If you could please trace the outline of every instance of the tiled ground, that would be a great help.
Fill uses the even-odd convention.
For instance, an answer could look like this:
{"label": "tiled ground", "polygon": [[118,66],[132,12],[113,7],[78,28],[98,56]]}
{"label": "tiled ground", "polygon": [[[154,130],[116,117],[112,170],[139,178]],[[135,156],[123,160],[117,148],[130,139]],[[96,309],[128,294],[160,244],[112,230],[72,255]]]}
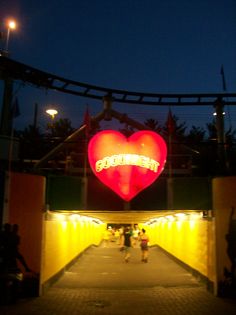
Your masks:
{"label": "tiled ground", "polygon": [[129,263],[124,262],[122,254],[115,245],[108,248],[99,247],[89,249],[62,278],[49,289],[44,296],[37,298],[20,300],[14,305],[0,306],[0,315],[79,315],[97,314],[110,315],[125,315],[129,314],[142,315],[184,315],[203,315],[207,314],[222,315],[236,315],[236,300],[222,299],[215,297],[206,290],[205,286],[185,270],[156,248],[150,249],[150,258],[147,264],[141,262],[139,249],[133,249],[132,256]]}

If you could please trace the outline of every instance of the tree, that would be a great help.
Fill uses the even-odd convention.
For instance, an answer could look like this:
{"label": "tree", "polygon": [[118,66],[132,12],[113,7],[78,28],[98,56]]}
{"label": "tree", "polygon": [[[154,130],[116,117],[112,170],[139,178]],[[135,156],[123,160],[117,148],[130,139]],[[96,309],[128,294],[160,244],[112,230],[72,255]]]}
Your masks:
{"label": "tree", "polygon": [[74,132],[74,128],[71,126],[71,122],[69,119],[65,118],[64,119],[60,119],[52,123],[49,123],[47,126],[47,130],[50,130],[50,137],[61,140],[66,138]]}
{"label": "tree", "polygon": [[219,173],[219,164],[217,140],[217,132],[214,121],[211,123],[206,123],[206,130],[202,128],[194,126],[190,129],[190,131],[186,137],[187,145],[192,148],[195,153],[192,157],[193,165],[193,175],[202,176],[213,176]]}
{"label": "tree", "polygon": [[20,139],[20,158],[21,160],[28,159],[37,159],[42,156],[46,152],[46,148],[44,140],[44,136],[40,131],[40,129],[32,125],[27,126],[23,131],[16,131],[14,135]]}
{"label": "tree", "polygon": [[156,120],[152,118],[148,119],[144,122],[144,125],[151,129],[152,130],[157,132],[160,133],[162,129],[162,126],[160,126],[159,122]]}
{"label": "tree", "polygon": [[208,135],[208,140],[215,141],[217,140],[217,130],[215,125],[215,121],[214,120],[210,123],[208,123],[206,124]]}
{"label": "tree", "polygon": [[[169,112],[167,119],[164,126],[163,127],[162,132],[164,136],[168,137],[170,134],[171,132],[172,141],[184,141],[185,139],[185,132],[187,127],[185,122],[180,123],[179,120],[179,119],[176,115],[172,115],[172,114],[173,113]],[[170,121],[171,119],[171,123]]]}
{"label": "tree", "polygon": [[15,132],[15,136],[19,138],[20,142],[20,159],[21,163],[20,167],[23,169],[29,169],[33,167],[32,163],[25,164],[25,160],[39,160],[51,150],[56,145],[70,135],[74,130],[71,126],[71,123],[69,119],[60,119],[52,124],[48,124],[47,129],[51,131],[48,133],[43,133],[36,127],[32,125],[27,126],[24,130],[20,130]]}
{"label": "tree", "polygon": [[189,132],[186,136],[186,139],[187,143],[191,146],[195,146],[204,141],[206,131],[202,128],[200,127],[192,126]]}

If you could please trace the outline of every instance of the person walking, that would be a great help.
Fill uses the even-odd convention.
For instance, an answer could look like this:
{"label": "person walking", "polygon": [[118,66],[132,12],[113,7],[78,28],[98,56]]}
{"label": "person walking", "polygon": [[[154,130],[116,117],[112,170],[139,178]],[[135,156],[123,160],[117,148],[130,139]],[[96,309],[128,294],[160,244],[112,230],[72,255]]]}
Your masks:
{"label": "person walking", "polygon": [[138,225],[139,224],[134,224],[134,227],[132,235],[133,239],[133,247],[137,247],[138,243],[139,235],[140,231]]}
{"label": "person walking", "polygon": [[132,235],[131,231],[129,227],[126,227],[122,236],[122,239],[121,246],[123,246],[123,249],[125,253],[125,257],[124,258],[126,263],[128,263],[130,259],[131,254],[132,240]]}
{"label": "person walking", "polygon": [[104,232],[103,238],[104,244],[103,246],[107,248],[108,246],[109,248],[109,245],[111,237],[111,232],[109,228],[107,228]]}
{"label": "person walking", "polygon": [[147,234],[146,235],[146,230],[142,228],[141,232],[140,233],[139,237],[141,252],[141,261],[147,263],[148,261],[148,248],[149,238]]}

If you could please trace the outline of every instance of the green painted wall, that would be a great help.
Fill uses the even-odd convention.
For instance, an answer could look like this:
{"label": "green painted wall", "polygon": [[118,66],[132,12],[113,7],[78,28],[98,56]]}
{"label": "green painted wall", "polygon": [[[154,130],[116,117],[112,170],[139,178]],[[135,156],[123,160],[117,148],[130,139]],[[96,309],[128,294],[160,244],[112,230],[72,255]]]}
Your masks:
{"label": "green painted wall", "polygon": [[82,183],[82,179],[78,177],[62,176],[49,176],[47,179],[47,189],[46,202],[49,206],[51,210],[69,210],[78,209],[82,208],[82,190],[83,186]]}
{"label": "green painted wall", "polygon": [[[200,209],[205,210],[212,209],[212,202],[211,197],[212,193],[211,188],[211,179],[207,178],[199,178],[185,177],[183,178],[173,178],[173,209],[187,209],[191,210]],[[83,209],[83,183],[82,178],[69,176],[51,176],[47,178],[47,204],[49,204],[51,210],[63,210]],[[130,202],[130,209],[135,210],[164,210],[168,209],[168,199],[167,178],[161,177],[138,195]],[[124,204],[123,200],[107,187],[100,182],[93,176],[88,176],[87,209],[92,210],[124,210]]]}
{"label": "green painted wall", "polygon": [[173,178],[173,201],[174,209],[188,209],[190,210],[201,209],[203,210],[212,209],[212,198],[211,179],[202,177],[196,178],[190,178],[184,177],[186,178]]}
{"label": "green painted wall", "polygon": [[139,210],[143,209],[150,210],[157,210],[155,209],[162,210],[167,209],[167,185],[166,178],[159,178],[150,186],[135,197],[130,203],[130,208],[134,210]]}

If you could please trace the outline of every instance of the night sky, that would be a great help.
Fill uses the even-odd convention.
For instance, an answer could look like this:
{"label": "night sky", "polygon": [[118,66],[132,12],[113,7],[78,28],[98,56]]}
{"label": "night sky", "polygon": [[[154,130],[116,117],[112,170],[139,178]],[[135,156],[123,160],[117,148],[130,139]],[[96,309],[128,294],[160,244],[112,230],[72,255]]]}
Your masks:
{"label": "night sky", "polygon": [[[121,0],[117,1],[105,0],[43,0],[39,1],[25,0],[0,0],[0,30],[6,31],[5,23],[6,17],[14,17],[18,22],[18,29],[10,33],[9,48],[11,58],[39,69],[70,79],[103,87],[141,92],[164,93],[223,93],[221,69],[223,64],[227,91],[235,93],[236,81],[236,0],[199,0],[195,1],[185,0]],[[39,127],[43,131],[49,119],[44,110],[53,103],[59,112],[58,118],[69,118],[72,122],[72,126],[76,128],[82,124],[85,109],[88,104],[92,116],[103,110],[103,104],[99,101],[64,94],[26,86],[20,87],[16,84],[15,89],[19,102],[21,115],[15,119],[15,128],[22,128],[33,123],[34,105],[36,101],[39,105]],[[113,108],[119,112],[126,113],[132,118],[142,122],[146,119],[155,118],[163,125],[167,117],[168,107],[129,105],[114,103]],[[203,127],[213,119],[213,107],[171,107],[173,113],[178,116],[181,122],[186,122],[189,127],[193,125]],[[226,107],[225,126],[231,125],[236,129],[236,107]],[[112,122],[106,122],[103,128],[112,128]],[[0,47],[4,48],[3,40]]]}

